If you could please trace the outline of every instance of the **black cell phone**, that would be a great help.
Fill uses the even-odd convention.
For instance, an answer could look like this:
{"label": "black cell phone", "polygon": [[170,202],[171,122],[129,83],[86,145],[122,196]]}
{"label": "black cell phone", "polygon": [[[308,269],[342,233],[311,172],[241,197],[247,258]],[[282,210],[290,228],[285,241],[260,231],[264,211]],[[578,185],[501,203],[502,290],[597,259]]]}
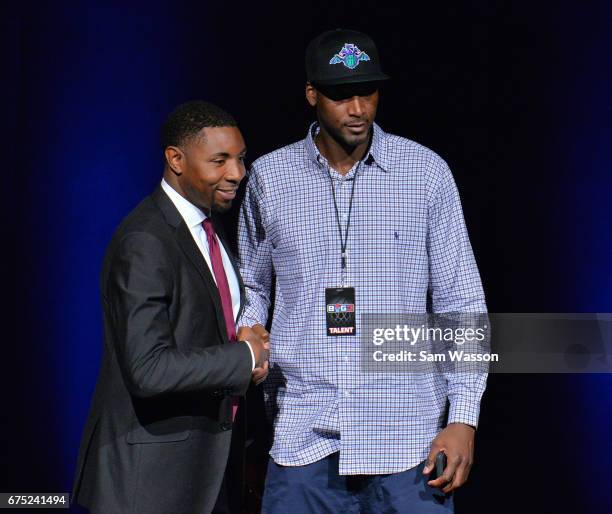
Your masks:
{"label": "black cell phone", "polygon": [[435,479],[441,476],[443,473],[447,463],[447,459],[445,453],[442,451],[436,455],[434,471],[433,469],[432,474],[433,476],[429,479],[431,480]]}

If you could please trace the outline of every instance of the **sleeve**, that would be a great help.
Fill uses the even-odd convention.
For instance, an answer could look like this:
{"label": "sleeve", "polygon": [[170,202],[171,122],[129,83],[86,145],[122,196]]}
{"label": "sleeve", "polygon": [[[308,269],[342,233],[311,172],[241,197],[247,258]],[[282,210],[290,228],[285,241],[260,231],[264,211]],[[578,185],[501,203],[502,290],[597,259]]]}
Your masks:
{"label": "sleeve", "polygon": [[[114,333],[112,338],[120,368],[130,392],[137,397],[151,397],[156,395],[222,388],[233,394],[241,395],[245,393],[250,381],[252,364],[250,350],[246,344],[213,345],[207,348],[178,349],[174,339],[169,315],[174,279],[171,265],[161,242],[149,233],[137,232],[126,235],[120,242],[113,256],[109,271],[105,297],[111,317],[111,325]],[[194,334],[194,338],[206,338],[206,334]]]}
{"label": "sleeve", "polygon": [[238,237],[240,271],[246,290],[246,300],[244,309],[237,324],[239,326],[251,326],[255,324],[266,325],[268,315],[273,276],[273,269],[270,240],[267,236],[265,225],[265,216],[264,195],[254,167],[251,171],[243,203],[240,211]]}
{"label": "sleeve", "polygon": [[249,341],[245,341],[249,349],[251,356],[252,366],[252,370],[254,370],[256,366],[256,362],[255,355],[252,348],[251,344]]}
{"label": "sleeve", "polygon": [[[429,206],[428,249],[430,272],[430,282],[429,287],[433,313],[464,313],[485,314],[487,310],[482,285],[465,224],[458,192],[450,170],[441,158],[439,163],[432,164],[434,173],[439,178],[432,201]],[[481,398],[486,386],[487,373],[454,372],[445,374],[448,387],[448,397],[450,405],[448,423],[464,423],[477,427]]]}

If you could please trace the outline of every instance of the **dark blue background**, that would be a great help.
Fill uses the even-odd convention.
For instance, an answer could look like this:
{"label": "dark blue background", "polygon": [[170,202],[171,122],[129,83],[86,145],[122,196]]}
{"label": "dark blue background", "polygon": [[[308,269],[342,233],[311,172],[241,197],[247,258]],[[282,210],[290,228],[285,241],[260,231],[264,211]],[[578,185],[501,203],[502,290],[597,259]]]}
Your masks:
{"label": "dark blue background", "polygon": [[[252,158],[303,137],[312,115],[303,100],[303,51],[307,42],[320,31],[341,26],[367,31],[377,40],[385,70],[394,79],[382,89],[378,122],[387,130],[416,140],[443,155],[456,176],[491,312],[612,312],[612,175],[612,4],[602,1],[587,4],[472,1],[422,6],[391,7],[377,2],[353,2],[333,8],[322,3],[269,6],[229,3],[215,5],[153,2],[134,7],[88,2],[16,7],[2,21],[4,83],[3,148],[4,282],[8,287],[3,310],[7,330],[2,361],[1,492],[54,492],[70,490],[79,439],[97,374],[102,343],[98,280],[103,251],[116,225],[160,180],[162,161],[157,132],[166,114],[178,103],[200,97],[222,105],[237,116]],[[612,384],[611,376],[497,376],[491,376],[484,401],[471,482],[456,497],[459,512],[609,512],[608,480],[611,456]]]}

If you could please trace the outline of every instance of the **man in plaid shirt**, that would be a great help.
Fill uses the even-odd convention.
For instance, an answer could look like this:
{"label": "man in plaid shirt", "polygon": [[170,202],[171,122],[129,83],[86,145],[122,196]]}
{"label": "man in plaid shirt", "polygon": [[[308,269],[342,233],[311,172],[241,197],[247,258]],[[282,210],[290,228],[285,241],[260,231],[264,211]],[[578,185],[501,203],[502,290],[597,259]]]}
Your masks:
{"label": "man in plaid shirt", "polygon": [[[375,122],[379,82],[388,78],[381,70],[376,47],[369,37],[356,31],[339,30],[322,33],[306,49],[306,98],[318,117],[303,140],[257,159],[251,169],[239,227],[240,270],[247,290],[247,302],[238,326],[265,325],[275,281],[275,300],[270,342],[270,373],[264,385],[266,405],[275,425],[263,504],[264,513],[339,512],[452,512],[452,492],[466,481],[472,463],[474,435],[487,374],[367,374],[360,365],[359,332],[364,314],[404,313],[451,312],[485,313],[487,306],[463,218],[459,197],[450,169],[438,155],[413,141],[385,133]],[[330,328],[328,312],[337,308],[352,313],[342,328]],[[438,453],[443,451],[448,461],[441,477],[430,477]]]}

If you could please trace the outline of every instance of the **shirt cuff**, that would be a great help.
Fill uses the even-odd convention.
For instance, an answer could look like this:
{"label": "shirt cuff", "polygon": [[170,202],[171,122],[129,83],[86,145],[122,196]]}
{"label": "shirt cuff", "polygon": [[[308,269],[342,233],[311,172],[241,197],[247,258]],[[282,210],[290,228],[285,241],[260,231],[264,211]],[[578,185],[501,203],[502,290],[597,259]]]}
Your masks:
{"label": "shirt cuff", "polygon": [[250,351],[252,359],[252,372],[255,368],[255,356],[250,342],[245,340],[244,342],[246,343]]}
{"label": "shirt cuff", "polygon": [[450,399],[450,405],[448,419],[448,423],[461,423],[473,426],[475,428],[477,428],[480,406],[480,401],[471,401],[464,398],[456,398],[454,399]]}
{"label": "shirt cuff", "polygon": [[247,305],[244,309],[240,317],[236,322],[237,328],[243,327],[244,326],[251,327],[257,324],[266,325],[267,315],[267,308],[265,311],[265,315],[261,316],[257,309],[251,307]]}

